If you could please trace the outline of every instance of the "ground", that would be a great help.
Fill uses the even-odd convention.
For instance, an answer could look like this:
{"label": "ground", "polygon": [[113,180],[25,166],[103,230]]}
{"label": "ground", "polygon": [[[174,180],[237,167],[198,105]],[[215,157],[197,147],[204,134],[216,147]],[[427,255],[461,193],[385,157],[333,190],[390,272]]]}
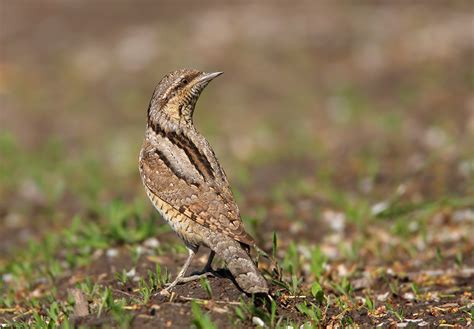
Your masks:
{"label": "ground", "polygon": [[[134,4],[123,2],[46,2],[41,4],[1,1],[0,134],[0,323],[5,327],[27,328],[76,327],[170,328],[285,327],[471,327],[474,313],[474,78],[473,7],[469,2],[375,4],[337,3],[268,6],[259,4],[163,4],[141,1]],[[154,86],[165,72],[183,66],[226,72],[207,87],[196,107],[195,125],[208,138],[229,177],[246,228],[273,260],[253,254],[271,287],[270,297],[248,296],[238,289],[219,260],[214,263],[218,276],[176,287],[168,298],[158,294],[164,284],[174,277],[186,258],[186,249],[148,202],[138,175],[137,161],[145,123],[146,108]],[[203,268],[208,251],[202,248],[193,262],[191,272]]]}

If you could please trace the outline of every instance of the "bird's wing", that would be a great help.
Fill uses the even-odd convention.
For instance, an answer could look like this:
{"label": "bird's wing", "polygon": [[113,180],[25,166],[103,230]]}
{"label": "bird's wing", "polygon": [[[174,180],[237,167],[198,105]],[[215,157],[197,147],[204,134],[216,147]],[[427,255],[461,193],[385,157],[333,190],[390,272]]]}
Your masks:
{"label": "bird's wing", "polygon": [[238,241],[251,246],[255,244],[254,239],[246,232],[240,217],[238,208],[234,200],[226,178],[221,168],[217,165],[221,173],[219,184],[205,179],[206,173],[202,173],[210,166],[201,162],[205,160],[197,156],[190,156],[190,152],[186,152],[183,145],[176,146],[175,140],[166,145],[162,140],[161,147],[157,147],[154,143],[145,144],[140,157],[140,169],[142,178],[145,185],[152,193],[192,220],[214,231],[221,232]]}

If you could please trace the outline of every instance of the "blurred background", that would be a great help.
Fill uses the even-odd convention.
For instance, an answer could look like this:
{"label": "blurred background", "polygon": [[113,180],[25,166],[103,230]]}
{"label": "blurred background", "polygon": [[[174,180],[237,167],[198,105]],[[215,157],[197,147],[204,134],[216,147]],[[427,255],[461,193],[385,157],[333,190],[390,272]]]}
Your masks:
{"label": "blurred background", "polygon": [[[148,202],[138,172],[138,156],[145,130],[147,106],[155,86],[166,73],[179,68],[226,72],[205,89],[194,112],[195,125],[209,141],[226,171],[247,229],[267,252],[272,250],[273,231],[277,235],[275,252],[283,270],[278,293],[315,296],[328,307],[317,309],[310,296],[299,303],[278,299],[278,316],[293,325],[310,319],[300,305],[313,305],[312,324],[341,326],[358,322],[370,327],[391,323],[393,327],[407,316],[434,326],[472,323],[474,248],[474,12],[472,1],[363,1],[281,2],[139,1],[24,1],[0,0],[0,294],[0,324],[21,321],[26,328],[39,323],[57,325],[74,314],[67,290],[78,286],[88,297],[92,314],[83,324],[109,323],[111,313],[117,323],[138,328],[163,326],[189,327],[195,311],[189,303],[167,303],[150,295],[159,285],[148,288],[144,280],[153,268],[160,279],[161,268],[174,274],[184,261],[187,251]],[[232,309],[227,313],[208,311],[218,326],[250,326],[254,315],[231,317]],[[214,278],[211,282],[213,294],[241,302],[240,293],[229,280]],[[198,283],[176,288],[183,296],[208,298]],[[193,264],[196,270],[206,261],[204,250]],[[111,292],[123,302],[114,312]],[[158,308],[149,309],[150,303],[159,303]],[[110,310],[100,314],[105,303]]]}
{"label": "blurred background", "polygon": [[[95,208],[118,199],[127,203],[140,202],[149,216],[156,216],[145,197],[137,169],[137,159],[144,132],[147,106],[155,85],[167,72],[184,67],[226,72],[206,88],[195,110],[195,124],[213,146],[228,175],[247,225],[263,241],[269,242],[270,231],[289,232],[315,244],[321,242],[326,231],[337,221],[339,212],[355,227],[363,226],[367,217],[382,212],[395,201],[418,205],[447,199],[464,201],[473,195],[474,83],[473,9],[470,1],[384,2],[329,2],[296,4],[286,0],[273,5],[247,1],[243,3],[148,1],[1,1],[0,46],[0,171],[0,252],[6,256],[29,240],[71,225],[73,215],[79,214],[84,222],[97,220]],[[319,230],[307,230],[308,225],[319,223]]]}

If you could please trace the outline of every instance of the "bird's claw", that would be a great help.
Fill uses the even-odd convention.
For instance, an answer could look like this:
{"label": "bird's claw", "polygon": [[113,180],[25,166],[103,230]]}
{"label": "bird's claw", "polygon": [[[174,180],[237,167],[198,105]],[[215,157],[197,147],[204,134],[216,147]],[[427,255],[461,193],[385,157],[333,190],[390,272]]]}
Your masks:
{"label": "bird's claw", "polygon": [[162,289],[159,293],[161,296],[170,297],[171,295],[171,294],[168,289],[169,288],[164,288],[166,289]]}

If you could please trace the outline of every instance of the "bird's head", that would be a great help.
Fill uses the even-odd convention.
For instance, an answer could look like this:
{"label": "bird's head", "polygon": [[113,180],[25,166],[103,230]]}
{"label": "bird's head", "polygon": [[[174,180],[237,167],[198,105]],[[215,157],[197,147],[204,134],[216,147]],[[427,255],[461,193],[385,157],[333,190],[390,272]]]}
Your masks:
{"label": "bird's head", "polygon": [[168,120],[173,121],[178,124],[185,123],[191,123],[195,105],[201,93],[211,80],[224,72],[207,73],[192,69],[181,69],[171,72],[163,77],[155,89],[148,110],[148,123],[153,124],[158,122],[158,120]]}

